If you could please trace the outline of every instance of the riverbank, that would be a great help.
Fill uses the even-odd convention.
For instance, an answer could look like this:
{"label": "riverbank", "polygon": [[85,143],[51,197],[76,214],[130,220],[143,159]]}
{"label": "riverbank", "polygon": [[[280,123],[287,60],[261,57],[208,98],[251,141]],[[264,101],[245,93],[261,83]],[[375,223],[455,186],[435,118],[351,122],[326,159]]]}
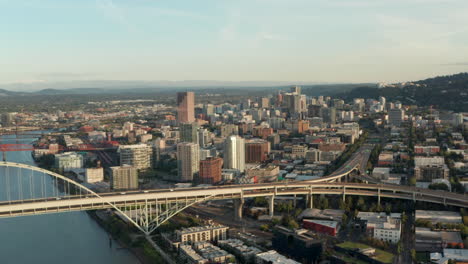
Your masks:
{"label": "riverbank", "polygon": [[115,241],[118,243],[122,250],[127,250],[133,254],[139,260],[141,264],[165,263],[163,259],[150,243],[146,240],[145,236],[139,233],[140,231],[125,223],[112,212],[110,211],[98,210],[100,211],[87,211],[88,215],[100,225],[109,235],[110,245]]}
{"label": "riverbank", "polygon": [[[125,250],[136,258],[139,264],[143,264],[164,263],[160,260],[160,256],[148,241],[146,241],[145,237],[140,234],[139,230],[127,224],[119,218],[111,211],[101,210],[95,211],[86,211],[87,215],[91,218],[91,220],[97,223],[99,227],[103,229],[108,234],[109,240],[109,247],[112,247],[113,243],[117,243],[117,250]],[[40,160],[34,162],[37,166],[51,171],[52,168]],[[69,176],[65,175],[73,180],[77,180]]]}
{"label": "riverbank", "polygon": [[[116,264],[129,264],[140,263],[133,253],[126,250],[121,250],[119,245],[114,241],[112,249],[109,245],[109,234],[84,212],[69,212],[67,213],[45,214],[33,216],[9,218],[0,218],[0,244],[2,244],[1,257],[1,263],[40,263],[61,264],[65,261],[69,264],[80,264],[84,263],[93,264],[111,263]],[[7,161],[36,166],[31,156],[31,151],[13,151],[6,154]],[[23,136],[9,135],[0,137],[2,144],[29,144],[39,136]],[[11,175],[23,174],[26,181],[31,174],[22,169],[9,168]],[[18,197],[18,180],[9,182],[12,197]],[[53,177],[45,177],[45,184],[49,190],[53,188],[54,182]],[[42,176],[39,172],[36,176]]]}

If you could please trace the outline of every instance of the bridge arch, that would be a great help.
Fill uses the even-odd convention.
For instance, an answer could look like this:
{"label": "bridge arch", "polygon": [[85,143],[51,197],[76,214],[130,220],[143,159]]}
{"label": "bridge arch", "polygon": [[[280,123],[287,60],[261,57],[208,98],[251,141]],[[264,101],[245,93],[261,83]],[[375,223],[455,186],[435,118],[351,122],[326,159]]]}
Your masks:
{"label": "bridge arch", "polygon": [[[86,199],[92,196],[99,199],[109,207],[116,210],[119,214],[143,232],[148,235],[154,231],[158,227],[176,214],[197,202],[204,200],[205,198],[194,201],[190,201],[185,204],[177,203],[176,207],[169,203],[165,205],[165,211],[162,213],[161,207],[154,217],[151,214],[151,210],[148,205],[135,207],[131,205],[129,210],[127,206],[121,207],[105,199],[99,194],[87,187],[58,173],[38,167],[20,163],[1,161],[0,163],[0,167],[24,169],[50,176],[72,185],[74,188],[78,188],[80,191],[80,195],[71,195],[48,197],[43,197],[38,199],[34,198],[28,200],[41,200],[46,201],[52,199],[60,200],[70,198],[81,198]],[[7,201],[0,202],[0,205],[8,203],[9,204],[16,203],[15,199]],[[4,187],[9,188],[9,185]]]}
{"label": "bridge arch", "polygon": [[[0,217],[7,217],[46,213],[91,210],[111,208],[115,210],[144,233],[148,235],[163,223],[181,211],[194,204],[208,200],[223,200],[232,199],[236,201],[258,196],[271,197],[289,195],[312,195],[321,194],[344,195],[371,196],[393,198],[436,203],[468,208],[468,197],[458,194],[397,185],[345,183],[332,183],[325,181],[313,182],[309,181],[281,183],[234,185],[173,189],[164,189],[120,192],[116,193],[97,193],[82,185],[57,173],[32,166],[18,163],[0,162],[0,166],[7,166],[27,169],[47,174],[70,183],[86,191],[90,197],[74,196],[66,196],[60,200],[46,198],[32,201],[16,201],[0,202]],[[343,177],[349,170],[325,178],[329,180],[333,177]]]}

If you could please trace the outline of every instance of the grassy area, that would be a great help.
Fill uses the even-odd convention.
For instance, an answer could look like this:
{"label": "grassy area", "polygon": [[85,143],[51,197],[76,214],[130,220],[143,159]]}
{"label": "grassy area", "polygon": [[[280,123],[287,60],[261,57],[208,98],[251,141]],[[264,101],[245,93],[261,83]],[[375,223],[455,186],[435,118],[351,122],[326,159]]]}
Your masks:
{"label": "grassy area", "polygon": [[[388,252],[378,249],[376,249],[376,254],[373,258],[384,263],[392,263],[394,258],[394,255]],[[370,246],[360,243],[356,243],[348,241],[337,245],[338,246],[347,249],[354,249],[358,248],[360,249],[369,248]]]}
{"label": "grassy area", "polygon": [[425,263],[429,261],[430,259],[430,257],[428,253],[420,252],[418,253],[416,253],[416,259],[418,263]]}
{"label": "grassy area", "polygon": [[341,259],[347,263],[352,264],[367,264],[367,262],[354,258],[351,257],[341,253],[336,252],[334,255],[340,257],[340,259]]}

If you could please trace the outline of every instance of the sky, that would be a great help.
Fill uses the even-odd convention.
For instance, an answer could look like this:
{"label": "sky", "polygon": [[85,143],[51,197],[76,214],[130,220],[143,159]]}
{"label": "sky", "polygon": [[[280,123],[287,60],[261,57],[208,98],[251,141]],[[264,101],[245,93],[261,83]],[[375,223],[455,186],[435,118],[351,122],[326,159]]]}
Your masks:
{"label": "sky", "polygon": [[0,84],[20,83],[25,84],[97,80],[140,80],[144,81],[163,80],[179,81],[186,80],[319,82],[391,82],[417,80],[428,77],[468,71],[468,1],[464,0],[193,0],[178,1],[148,0],[0,0]]}

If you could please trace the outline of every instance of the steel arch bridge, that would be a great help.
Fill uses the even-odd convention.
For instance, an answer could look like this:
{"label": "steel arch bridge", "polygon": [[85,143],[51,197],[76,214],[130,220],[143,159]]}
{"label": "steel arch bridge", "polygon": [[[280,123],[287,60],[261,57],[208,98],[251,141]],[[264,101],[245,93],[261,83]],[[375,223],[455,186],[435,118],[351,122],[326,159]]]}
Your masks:
{"label": "steel arch bridge", "polygon": [[[163,189],[107,193],[97,193],[82,185],[57,173],[32,166],[18,163],[6,162],[0,162],[0,167],[5,171],[4,180],[9,184],[4,184],[7,200],[0,202],[0,217],[10,217],[76,211],[103,209],[113,209],[147,235],[151,234],[155,230],[163,223],[178,213],[194,204],[209,200],[222,200],[231,199],[235,201],[237,217],[241,217],[244,198],[259,197],[270,197],[270,214],[272,214],[275,196],[304,195],[309,199],[309,207],[313,206],[312,195],[317,194],[323,194],[342,195],[344,200],[346,195],[371,196],[377,197],[379,202],[381,197],[421,201],[461,207],[468,207],[468,198],[464,195],[397,185],[367,184],[332,182],[352,171],[356,170],[356,166],[350,167],[348,171],[323,178],[319,181],[260,184],[232,185],[197,188]],[[10,187],[13,183],[17,183],[16,199],[12,199]],[[48,187],[57,190],[47,190]],[[45,178],[49,179],[49,184]]]}
{"label": "steel arch bridge", "polygon": [[[184,200],[169,200],[164,202],[140,204],[135,201],[127,201],[123,204],[118,204],[114,202],[106,200],[102,195],[75,181],[57,173],[34,166],[18,163],[4,161],[0,163],[0,168],[4,168],[4,175],[2,176],[0,171],[0,177],[4,179],[4,188],[0,190],[7,199],[0,202],[1,212],[0,217],[6,217],[41,214],[48,213],[57,213],[66,211],[78,211],[91,210],[107,208],[115,210],[144,233],[149,234],[153,232],[156,228],[169,219],[186,208],[198,202],[204,201],[211,196],[206,195]],[[57,207],[53,210],[47,205],[51,202],[64,202],[78,199],[84,202],[79,208],[72,208],[70,204],[67,209],[63,206]],[[29,210],[22,209],[20,214],[12,212],[4,214],[15,206],[28,204],[31,205],[36,204]],[[17,199],[12,199],[13,194],[10,188],[11,184],[17,184],[16,189],[16,195]],[[16,170],[17,174],[10,175],[12,169]],[[86,206],[86,201],[93,201],[90,205]],[[51,182],[46,182],[48,177]]]}

